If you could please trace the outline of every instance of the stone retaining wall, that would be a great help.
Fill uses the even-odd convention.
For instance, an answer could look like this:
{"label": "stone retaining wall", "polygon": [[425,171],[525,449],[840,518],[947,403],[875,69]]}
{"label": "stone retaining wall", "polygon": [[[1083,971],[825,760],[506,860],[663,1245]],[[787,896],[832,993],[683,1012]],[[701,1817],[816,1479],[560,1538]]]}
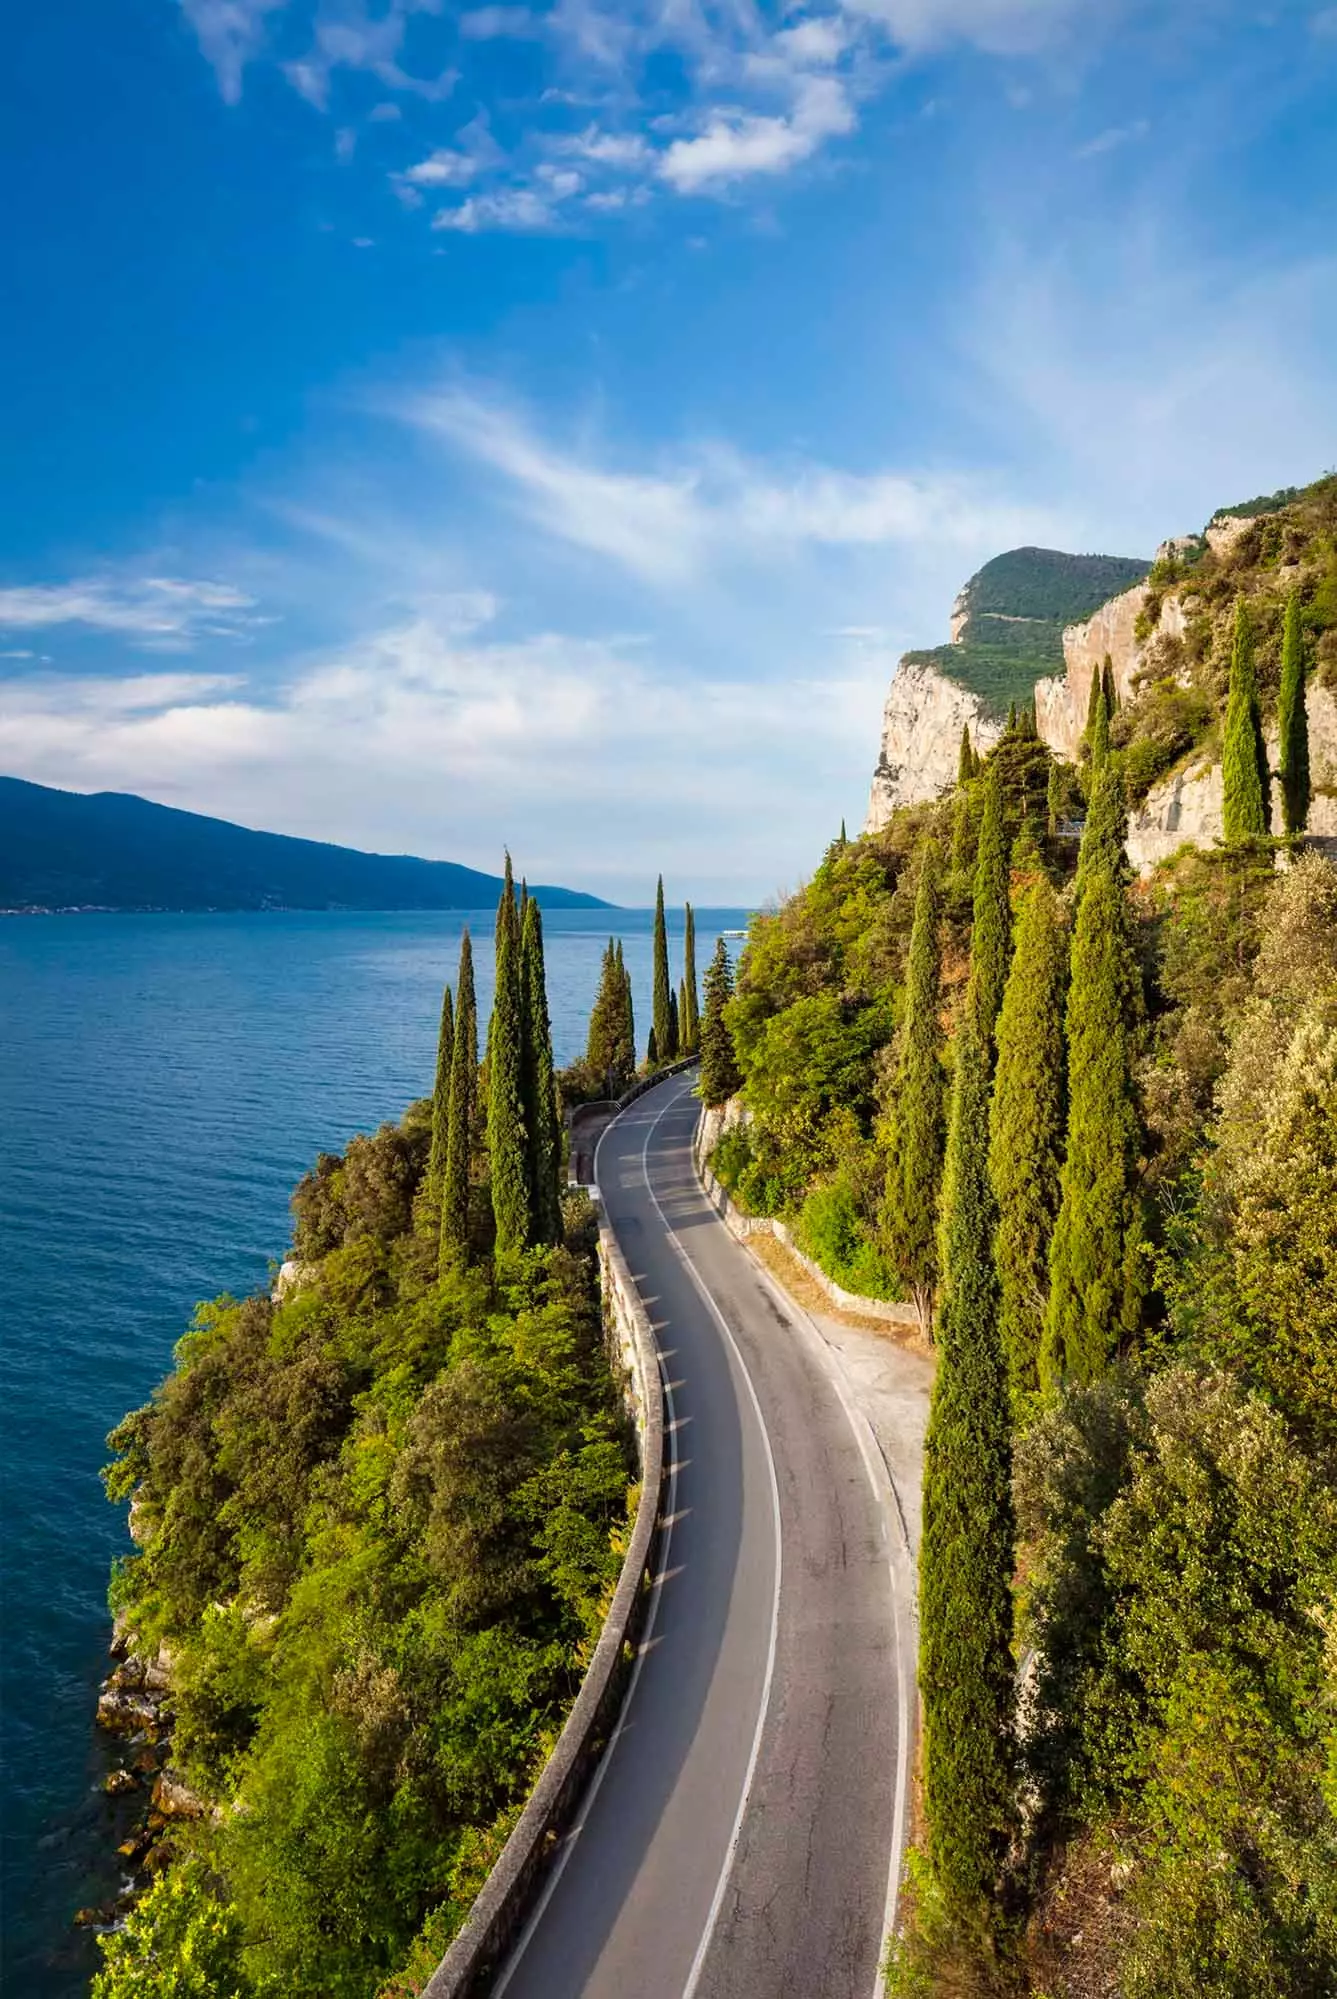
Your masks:
{"label": "stone retaining wall", "polygon": [[579,1801],[619,1714],[636,1641],[647,1607],[656,1545],[664,1470],[662,1385],[652,1328],[621,1250],[606,1223],[600,1229],[599,1260],[609,1336],[625,1379],[627,1400],[636,1428],[641,1488],[631,1539],[604,1628],[565,1726],[502,1853],[474,1903],[465,1924],[424,1989],[422,1999],[471,1999],[484,1992],[535,1904],[545,1870],[574,1817]]}
{"label": "stone retaining wall", "polygon": [[724,1106],[723,1112],[707,1111],[699,1121],[694,1142],[694,1161],[704,1192],[732,1235],[742,1241],[753,1235],[769,1234],[779,1241],[839,1309],[888,1324],[918,1329],[918,1316],[911,1304],[864,1297],[845,1290],[798,1246],[788,1225],[772,1218],[748,1216],[739,1209],[709,1167],[708,1160],[722,1125],[727,1128],[729,1106]]}

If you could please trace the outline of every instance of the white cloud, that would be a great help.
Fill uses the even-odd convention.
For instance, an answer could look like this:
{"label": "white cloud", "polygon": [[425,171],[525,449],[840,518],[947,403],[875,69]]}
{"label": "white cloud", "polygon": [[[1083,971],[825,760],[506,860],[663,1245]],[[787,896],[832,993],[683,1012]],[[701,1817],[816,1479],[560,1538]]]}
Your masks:
{"label": "white cloud", "polygon": [[466,11],[459,17],[460,32],[466,39],[480,41],[509,38],[524,39],[540,32],[538,19],[529,8],[521,6],[491,5]]}
{"label": "white cloud", "polygon": [[524,511],[549,534],[614,560],[635,576],[666,586],[730,560],[764,561],[798,545],[855,548],[877,546],[978,548],[1014,544],[1054,530],[1050,514],[1000,498],[980,478],[883,472],[858,475],[804,462],[781,465],[758,463],[722,446],[701,447],[666,472],[618,471],[543,441],[511,410],[475,394],[453,393],[418,399],[396,413],[474,457],[512,485]]}
{"label": "white cloud", "polygon": [[1076,149],[1076,158],[1089,158],[1099,156],[1145,138],[1149,130],[1148,120],[1140,119],[1124,125],[1107,128]]}
{"label": "white cloud", "polygon": [[238,637],[265,621],[258,614],[253,597],[219,582],[160,577],[127,580],[93,577],[52,585],[32,585],[0,588],[0,630],[34,630],[76,625],[129,638],[153,649],[181,649],[204,635]]}
{"label": "white cloud", "polygon": [[849,133],[857,123],[853,109],[842,83],[831,77],[804,79],[793,112],[786,116],[762,116],[735,111],[714,116],[699,136],[672,141],[659,160],[659,175],[680,193],[689,194],[727,186],[746,176],[781,173],[810,157],[824,139]]}
{"label": "white cloud", "polygon": [[419,187],[463,186],[477,174],[479,164],[476,157],[448,148],[435,151],[426,158],[405,170],[401,177],[404,181]]}
{"label": "white cloud", "polygon": [[433,229],[471,234],[490,229],[498,229],[520,233],[544,233],[560,226],[560,218],[556,205],[561,196],[559,189],[543,194],[532,188],[519,187],[471,197],[455,207],[439,209],[431,222]]}
{"label": "white cloud", "polygon": [[842,0],[846,14],[879,23],[901,49],[917,54],[956,43],[972,44],[987,53],[1005,55],[1034,53],[1058,38],[1075,18],[1089,27],[1089,15],[1095,11],[1091,0]]}
{"label": "white cloud", "polygon": [[266,18],[286,7],[287,0],[180,0],[181,8],[197,37],[202,52],[215,71],[221,96],[228,103],[236,103],[241,97],[243,71],[248,63],[259,55],[265,43]]}
{"label": "white cloud", "polygon": [[[53,677],[0,686],[0,765],[33,780],[83,788],[119,787],[257,825],[388,851],[417,851],[489,866],[508,840],[531,873],[643,901],[661,859],[662,827],[676,826],[674,867],[702,893],[751,898],[807,867],[830,831],[822,800],[865,762],[885,681],[884,663],[835,664],[821,656],[766,691],[741,682],[701,684],[653,663],[636,644],[544,634],[516,643],[454,634],[433,619],[420,618],[381,631],[296,673],[287,685],[268,697],[202,676],[147,676],[128,681]],[[775,805],[785,796],[784,833],[777,839]]]}

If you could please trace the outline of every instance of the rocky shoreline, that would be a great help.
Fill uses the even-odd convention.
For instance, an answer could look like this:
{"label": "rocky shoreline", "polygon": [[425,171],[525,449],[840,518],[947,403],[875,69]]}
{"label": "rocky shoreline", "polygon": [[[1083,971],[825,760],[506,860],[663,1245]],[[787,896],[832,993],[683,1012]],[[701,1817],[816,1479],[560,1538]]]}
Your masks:
{"label": "rocky shoreline", "polygon": [[96,1714],[97,1725],[122,1745],[123,1756],[104,1779],[103,1790],[111,1800],[137,1801],[131,1821],[116,1849],[129,1871],[120,1892],[105,1902],[80,1908],[73,1919],[76,1926],[104,1932],[118,1928],[155,1875],[175,1859],[178,1849],[170,1834],[183,1823],[205,1816],[210,1808],[170,1764],[172,1725],[170,1660],[161,1651],[149,1659],[136,1654],[124,1619],[116,1618],[110,1650],[113,1667],[100,1686]]}

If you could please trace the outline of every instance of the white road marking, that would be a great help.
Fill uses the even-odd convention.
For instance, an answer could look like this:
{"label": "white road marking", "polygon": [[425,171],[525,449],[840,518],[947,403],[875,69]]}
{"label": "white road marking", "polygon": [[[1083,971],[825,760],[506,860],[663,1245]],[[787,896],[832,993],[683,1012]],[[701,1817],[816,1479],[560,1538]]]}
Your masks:
{"label": "white road marking", "polygon": [[642,1150],[642,1167],[646,1188],[671,1245],[720,1328],[738,1364],[754,1410],[765,1451],[770,1483],[775,1547],[775,1579],[767,1659],[758,1716],[740,1800],[706,1923],[683,1989],[682,1999],[694,1999],[713,1937],[735,1861],[768,1713],[777,1652],[782,1568],[782,1528],[778,1484],[774,1458],[758,1395],[738,1344],[711,1293],[682,1246],[655,1193],[648,1174],[648,1145],[662,1118],[683,1099],[679,1090],[648,1128]]}

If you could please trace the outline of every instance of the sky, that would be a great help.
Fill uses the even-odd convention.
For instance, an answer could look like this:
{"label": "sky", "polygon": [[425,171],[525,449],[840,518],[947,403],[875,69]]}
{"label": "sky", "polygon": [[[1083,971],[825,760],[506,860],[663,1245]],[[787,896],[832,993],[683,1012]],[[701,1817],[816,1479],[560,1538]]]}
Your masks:
{"label": "sky", "polygon": [[822,0],[764,7],[745,0],[561,0],[541,6],[391,0],[64,0],[15,11],[0,90],[0,146],[9,194],[0,360],[5,469],[0,491],[0,771],[77,790],[119,789],[279,831],[496,868],[505,844],[526,874],[644,905],[662,868],[670,897],[752,904],[799,883],[841,823],[861,824],[888,680],[901,650],[944,640],[953,593],[982,560],[1019,543],[1142,556],[1227,503],[1314,477],[1337,462],[1337,7],[1319,0]]}

